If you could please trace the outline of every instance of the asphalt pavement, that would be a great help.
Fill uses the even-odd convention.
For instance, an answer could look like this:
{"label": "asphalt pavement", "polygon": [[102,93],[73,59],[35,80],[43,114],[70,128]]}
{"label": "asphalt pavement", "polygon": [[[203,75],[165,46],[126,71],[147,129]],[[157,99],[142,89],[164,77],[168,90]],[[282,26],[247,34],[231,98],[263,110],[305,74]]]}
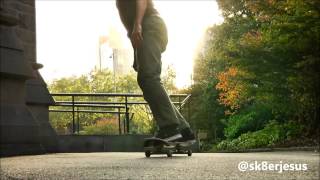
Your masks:
{"label": "asphalt pavement", "polygon": [[297,179],[305,180],[312,179],[319,180],[319,153],[313,152],[260,152],[258,153],[195,153],[190,157],[183,155],[175,155],[169,158],[164,155],[155,155],[150,158],[146,158],[143,153],[66,153],[39,155],[8,157],[0,159],[1,171],[1,179],[78,179],[86,179],[90,180],[103,179],[127,180],[154,179],[181,179],[185,180],[228,179]]}

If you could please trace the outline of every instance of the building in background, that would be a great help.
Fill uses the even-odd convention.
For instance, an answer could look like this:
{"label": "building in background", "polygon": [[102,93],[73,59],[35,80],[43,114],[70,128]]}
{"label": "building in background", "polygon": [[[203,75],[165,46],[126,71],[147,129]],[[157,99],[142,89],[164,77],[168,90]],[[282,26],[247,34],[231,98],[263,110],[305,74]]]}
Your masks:
{"label": "building in background", "polygon": [[101,36],[99,37],[98,56],[98,60],[96,66],[95,66],[97,70],[108,69],[112,71],[113,71],[113,51],[112,49],[107,42],[108,42],[108,38],[105,36]]}
{"label": "building in background", "polygon": [[133,59],[133,57],[130,50],[126,49],[115,48],[114,50],[113,48],[113,68],[115,73],[119,75],[124,75],[129,73],[132,69],[132,64],[130,60],[131,56]]}
{"label": "building in background", "polygon": [[[98,61],[96,65],[96,69],[99,70],[107,69],[111,71],[116,75],[114,76],[119,76],[127,74],[131,72],[132,71],[133,55],[131,48],[126,48],[118,44],[115,45],[112,41],[114,37],[106,36],[100,36],[99,39],[99,52]],[[120,41],[120,39],[117,40]]]}

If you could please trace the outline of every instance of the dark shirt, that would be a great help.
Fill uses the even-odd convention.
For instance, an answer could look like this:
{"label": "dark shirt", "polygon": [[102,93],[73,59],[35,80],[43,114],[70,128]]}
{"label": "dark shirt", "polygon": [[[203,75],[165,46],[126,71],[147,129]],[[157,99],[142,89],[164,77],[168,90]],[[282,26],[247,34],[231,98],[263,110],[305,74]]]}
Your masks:
{"label": "dark shirt", "polygon": [[[136,11],[136,0],[117,0],[117,7],[119,11],[121,20],[127,30],[128,34],[128,36],[131,35],[135,21]],[[158,12],[154,7],[152,0],[147,0],[147,7],[145,12],[144,17],[145,18],[149,16],[158,14]]]}

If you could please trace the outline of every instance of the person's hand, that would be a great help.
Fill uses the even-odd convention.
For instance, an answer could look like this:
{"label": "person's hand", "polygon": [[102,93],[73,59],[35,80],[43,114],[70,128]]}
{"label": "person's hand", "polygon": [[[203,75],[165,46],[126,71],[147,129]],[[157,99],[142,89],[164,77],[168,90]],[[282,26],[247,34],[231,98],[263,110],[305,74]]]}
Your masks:
{"label": "person's hand", "polygon": [[141,24],[135,24],[133,28],[133,30],[130,38],[131,40],[131,41],[133,48],[138,48],[141,44],[143,40],[142,33],[142,28]]}

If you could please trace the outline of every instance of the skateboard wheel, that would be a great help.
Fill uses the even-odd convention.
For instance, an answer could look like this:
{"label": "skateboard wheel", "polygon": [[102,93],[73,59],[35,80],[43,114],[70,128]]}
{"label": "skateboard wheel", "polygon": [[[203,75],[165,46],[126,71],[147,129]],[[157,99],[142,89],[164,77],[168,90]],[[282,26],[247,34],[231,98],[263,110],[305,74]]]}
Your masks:
{"label": "skateboard wheel", "polygon": [[145,154],[145,155],[148,159],[151,155],[151,152],[150,151],[146,151]]}
{"label": "skateboard wheel", "polygon": [[192,156],[192,150],[188,150],[187,152],[188,156]]}
{"label": "skateboard wheel", "polygon": [[172,157],[172,151],[168,151],[167,153],[167,157]]}

